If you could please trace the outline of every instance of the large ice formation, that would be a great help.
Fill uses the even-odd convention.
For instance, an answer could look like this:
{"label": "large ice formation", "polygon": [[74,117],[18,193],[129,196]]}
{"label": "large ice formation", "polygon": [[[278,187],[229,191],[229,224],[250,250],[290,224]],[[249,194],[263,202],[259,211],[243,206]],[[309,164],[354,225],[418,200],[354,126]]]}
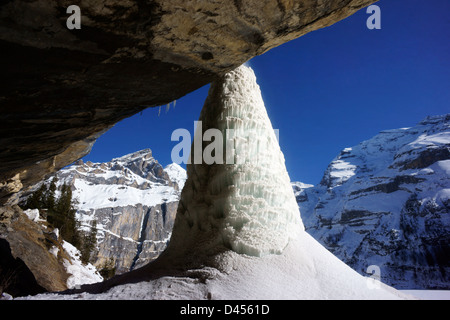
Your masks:
{"label": "large ice formation", "polygon": [[[243,66],[223,76],[221,81],[213,83],[199,119],[191,154],[191,164],[187,166],[188,179],[183,190],[170,246],[179,246],[186,247],[187,240],[192,240],[190,247],[206,244],[215,246],[222,245],[236,252],[254,256],[261,256],[273,253],[280,254],[291,239],[297,236],[303,229],[299,211],[286,169],[284,157],[280,149],[277,138],[268,116],[253,69]],[[206,158],[211,154],[207,151],[214,146],[223,146],[212,152],[216,161],[212,165]],[[208,137],[215,133],[221,133],[214,136],[219,142]],[[203,142],[201,148],[194,144]]]}
{"label": "large ice formation", "polygon": [[65,296],[55,294],[38,296],[33,299],[282,299],[393,299],[406,298],[401,293],[375,280],[363,277],[335,257],[304,231],[281,151],[264,106],[254,73],[250,68],[242,66],[213,83],[203,109],[192,149],[192,158],[207,157],[214,139],[220,140],[226,152],[218,148],[209,154],[218,160],[222,157],[224,164],[206,164],[210,159],[187,165],[188,178],[183,189],[171,240],[169,246],[157,260],[139,269],[82,290],[86,292]]}

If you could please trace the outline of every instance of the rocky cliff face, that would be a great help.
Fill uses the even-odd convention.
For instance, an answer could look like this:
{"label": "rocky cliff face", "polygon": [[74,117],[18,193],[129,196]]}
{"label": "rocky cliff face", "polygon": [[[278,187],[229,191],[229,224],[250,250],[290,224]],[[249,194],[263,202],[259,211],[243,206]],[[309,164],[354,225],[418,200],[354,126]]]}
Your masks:
{"label": "rocky cliff face", "polygon": [[[92,262],[99,268],[103,267],[112,257],[116,268],[116,273],[123,273],[139,267],[156,258],[165,249],[171,234],[177,208],[180,191],[177,182],[183,184],[184,169],[173,164],[166,171],[152,156],[151,150],[147,149],[118,158],[106,163],[80,162],[57,173],[57,177],[60,184],[64,182],[72,186],[74,198],[78,201],[77,219],[81,222],[81,226],[85,231],[89,231],[94,219],[97,224],[98,251],[93,258]],[[168,173],[173,177],[172,181]]]}
{"label": "rocky cliff face", "polygon": [[99,135],[117,122],[146,108],[166,104],[208,83],[253,57],[281,44],[315,30],[332,24],[371,4],[375,0],[356,0],[290,1],[284,0],[210,1],[158,0],[139,1],[129,0],[78,1],[81,12],[81,30],[68,30],[66,21],[70,15],[65,11],[74,2],[67,0],[11,0],[0,3],[0,61],[4,82],[0,88],[0,185],[0,203],[14,204],[17,200],[13,196],[20,190],[43,180],[45,176],[60,169],[85,155]]}
{"label": "rocky cliff face", "polygon": [[420,289],[449,289],[450,259],[450,115],[429,117],[414,127],[383,131],[378,135],[354,147],[344,149],[329,165],[320,184],[316,187],[294,184],[294,189],[306,229],[312,235],[333,253],[363,275],[371,264],[381,268],[381,280],[397,288]]}
{"label": "rocky cliff face", "polygon": [[0,208],[0,300],[5,292],[15,297],[20,296],[32,295],[47,291],[62,291],[82,284],[95,283],[104,280],[91,264],[83,264],[80,259],[81,252],[59,236],[59,230],[55,229],[40,217],[39,210],[29,210],[23,211],[18,205],[11,208]]}
{"label": "rocky cliff face", "polygon": [[[32,221],[27,216],[18,206],[15,206],[6,210],[0,207],[0,240],[9,249],[1,252],[2,267],[0,271],[0,282],[4,282],[8,277],[8,275],[12,276],[11,289],[7,286],[3,289],[9,293],[15,295],[27,295],[45,291],[61,291],[67,289],[67,280],[69,276],[62,263],[62,259],[67,257],[61,249],[58,256],[51,253],[50,249],[54,246],[61,248],[61,244],[51,231],[47,230],[45,226]],[[22,266],[16,264],[8,266],[3,266],[4,262],[12,259],[23,262]],[[16,284],[26,280],[21,290],[18,290]],[[31,275],[27,276],[23,275],[24,270]]]}

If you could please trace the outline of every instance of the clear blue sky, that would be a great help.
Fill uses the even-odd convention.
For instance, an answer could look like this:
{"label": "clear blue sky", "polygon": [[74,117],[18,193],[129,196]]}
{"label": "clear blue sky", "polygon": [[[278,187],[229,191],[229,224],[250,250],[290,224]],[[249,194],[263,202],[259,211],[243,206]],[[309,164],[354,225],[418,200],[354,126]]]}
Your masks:
{"label": "clear blue sky", "polygon": [[[365,21],[371,16],[363,10],[332,26],[310,33],[251,60],[250,65],[255,71],[273,127],[280,129],[280,144],[286,159],[286,165],[292,181],[300,181],[313,184],[319,183],[327,166],[340,151],[372,137],[382,130],[413,126],[427,116],[450,113],[450,0],[382,0],[376,3],[381,9],[381,30],[368,30]],[[152,149],[154,157],[164,166],[170,163],[171,150],[178,142],[171,142],[171,133],[178,128],[186,128],[193,134],[193,122],[197,120],[210,86],[206,86],[177,101],[176,107],[167,111],[164,105],[158,117],[158,108],[152,108],[121,122],[98,139],[90,155],[83,159],[97,162],[105,162],[122,155],[146,148]]]}

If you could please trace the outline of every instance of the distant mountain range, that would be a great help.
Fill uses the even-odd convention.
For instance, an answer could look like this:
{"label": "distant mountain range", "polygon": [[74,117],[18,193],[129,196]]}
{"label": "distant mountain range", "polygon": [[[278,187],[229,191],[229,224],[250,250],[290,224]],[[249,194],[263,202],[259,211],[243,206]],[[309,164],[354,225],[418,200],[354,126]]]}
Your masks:
{"label": "distant mountain range", "polygon": [[366,274],[368,267],[373,265],[379,267],[382,281],[398,289],[450,289],[450,113],[448,115],[429,117],[413,127],[382,131],[376,136],[353,147],[344,149],[329,165],[319,185],[315,186],[293,183],[294,190],[306,230],[325,247],[361,274]]}
{"label": "distant mountain range", "polygon": [[181,189],[186,178],[186,171],[175,163],[164,168],[152,157],[151,149],[145,149],[110,161],[106,163],[96,163],[79,161],[75,164],[62,170],[57,174],[58,184],[66,183],[72,186],[74,200],[78,202],[77,218],[81,223],[81,228],[87,232],[95,219],[96,223],[98,244],[96,257],[92,261],[99,269],[113,259],[117,274],[126,272],[139,267],[156,258],[165,248],[170,238],[178,204]]}

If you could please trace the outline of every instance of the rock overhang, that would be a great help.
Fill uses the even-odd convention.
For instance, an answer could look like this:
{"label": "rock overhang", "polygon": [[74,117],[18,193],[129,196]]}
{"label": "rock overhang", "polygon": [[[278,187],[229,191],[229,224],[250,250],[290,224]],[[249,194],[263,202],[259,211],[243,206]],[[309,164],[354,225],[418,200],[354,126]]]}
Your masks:
{"label": "rock overhang", "polygon": [[371,4],[375,0],[327,0],[319,2],[311,0],[206,1],[162,0],[145,1],[127,0],[81,1],[81,30],[69,30],[66,25],[67,17],[66,8],[72,4],[69,0],[32,1],[13,0],[0,4],[0,55],[4,82],[0,90],[1,125],[0,132],[0,202],[11,202],[11,195],[87,154],[98,136],[116,123],[147,108],[166,104],[209,83],[257,55],[314,30],[328,26]]}

